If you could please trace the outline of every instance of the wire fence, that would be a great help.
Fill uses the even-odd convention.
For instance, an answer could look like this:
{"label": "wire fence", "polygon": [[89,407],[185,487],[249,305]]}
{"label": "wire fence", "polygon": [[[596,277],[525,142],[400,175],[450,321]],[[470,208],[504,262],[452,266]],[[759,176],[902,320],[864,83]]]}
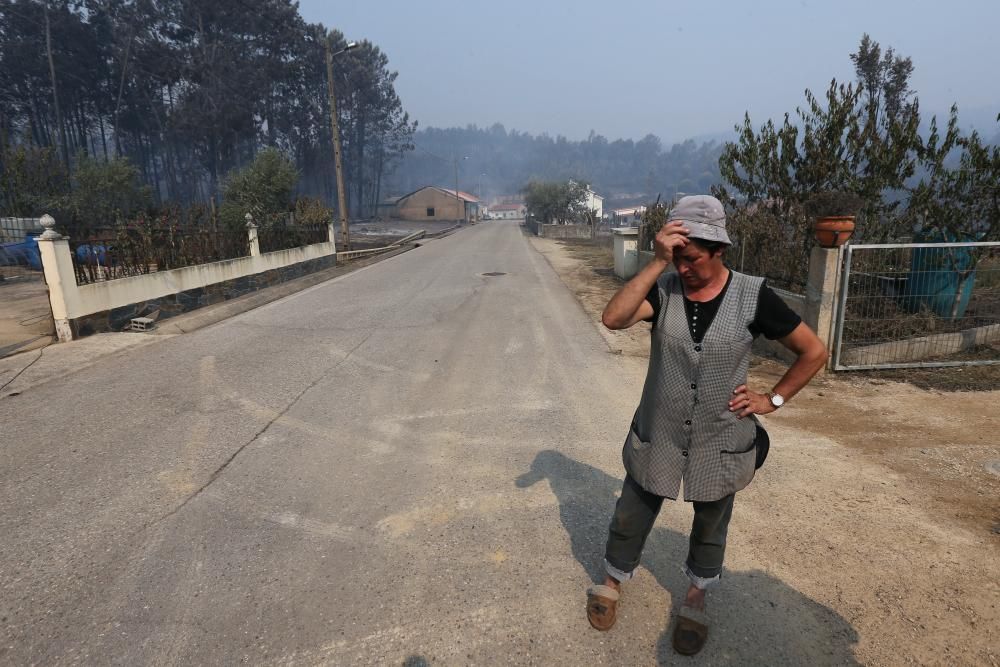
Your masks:
{"label": "wire fence", "polygon": [[124,227],[92,229],[78,236],[70,235],[70,246],[77,284],[81,285],[235,258],[249,256],[249,240],[246,231],[241,229],[218,231],[172,227],[158,228],[142,226]]}
{"label": "wire fence", "polygon": [[834,365],[837,370],[1000,364],[1000,243],[940,243],[932,244],[846,245],[834,351]]}

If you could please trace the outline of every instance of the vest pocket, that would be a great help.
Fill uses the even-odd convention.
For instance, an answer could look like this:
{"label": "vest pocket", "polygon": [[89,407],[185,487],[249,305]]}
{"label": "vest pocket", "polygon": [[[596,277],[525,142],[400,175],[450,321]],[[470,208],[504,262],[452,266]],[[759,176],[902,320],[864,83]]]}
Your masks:
{"label": "vest pocket", "polygon": [[747,446],[739,449],[733,450],[721,449],[720,453],[724,455],[737,455],[744,454],[755,449],[755,440],[752,439]]}
{"label": "vest pocket", "polygon": [[650,457],[652,453],[651,443],[640,438],[633,423],[630,427],[629,432],[622,450],[622,458],[625,469],[639,485],[645,488],[654,472],[650,469]]}
{"label": "vest pocket", "polygon": [[720,465],[726,494],[732,493],[740,490],[747,486],[754,476],[756,459],[756,451],[752,440],[748,449],[739,452],[720,450]]}
{"label": "vest pocket", "polygon": [[639,436],[636,429],[636,425],[633,423],[630,427],[626,442],[626,447],[630,447],[636,451],[640,451],[649,447],[651,443],[648,441],[643,441]]}

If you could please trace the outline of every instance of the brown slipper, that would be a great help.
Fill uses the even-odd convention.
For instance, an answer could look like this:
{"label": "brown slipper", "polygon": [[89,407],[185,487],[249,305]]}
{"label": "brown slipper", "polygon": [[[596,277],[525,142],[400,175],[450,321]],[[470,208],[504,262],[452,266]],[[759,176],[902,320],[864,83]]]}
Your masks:
{"label": "brown slipper", "polygon": [[591,626],[600,631],[609,631],[616,622],[616,607],[621,594],[612,587],[602,585],[596,585],[588,589],[587,616]]}
{"label": "brown slipper", "polygon": [[689,656],[694,655],[701,651],[707,641],[709,620],[704,612],[687,606],[682,606],[677,615],[676,623],[673,634],[673,648],[679,654]]}

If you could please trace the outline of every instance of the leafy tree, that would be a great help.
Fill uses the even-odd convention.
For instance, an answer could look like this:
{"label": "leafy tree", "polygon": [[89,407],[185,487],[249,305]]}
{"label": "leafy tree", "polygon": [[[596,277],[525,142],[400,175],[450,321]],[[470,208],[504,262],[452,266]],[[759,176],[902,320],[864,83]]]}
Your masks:
{"label": "leafy tree", "polygon": [[[954,240],[989,241],[1000,240],[1000,145],[990,145],[984,142],[977,131],[963,137],[958,128],[957,108],[953,107],[943,135],[938,132],[936,122],[932,122],[929,137],[921,146],[920,159],[924,175],[911,190],[908,211],[910,225],[926,236],[933,236]],[[957,166],[948,166],[957,151],[959,156]]]}
{"label": "leafy tree", "polygon": [[388,70],[388,58],[378,47],[364,40],[353,50],[342,56],[347,91],[345,121],[341,128],[344,144],[344,156],[350,177],[348,181],[350,188],[349,205],[354,214],[366,217],[374,214],[375,208],[381,197],[382,175],[394,166],[405,153],[413,148],[411,138],[417,124],[409,120],[394,89],[397,73]]}
{"label": "leafy tree", "polygon": [[582,219],[587,212],[586,204],[587,194],[587,184],[574,181],[554,182],[531,181],[522,189],[529,214],[538,219],[544,224],[574,222]]}
{"label": "leafy tree", "polygon": [[261,151],[247,167],[234,171],[228,175],[224,188],[223,203],[220,211],[221,219],[227,226],[234,227],[244,224],[245,214],[250,213],[259,221],[270,215],[294,210],[294,194],[298,180],[299,174],[293,162],[285,155],[276,149],[268,148]]}
{"label": "leafy tree", "polygon": [[[172,3],[127,0],[0,0],[0,147],[52,147],[65,157],[64,171],[72,167],[69,156],[80,154],[106,159],[128,157],[157,201],[204,202],[219,197],[225,173],[245,167],[262,147],[275,147],[287,153],[308,177],[298,182],[299,191],[333,201],[335,194],[324,50],[328,40],[335,50],[346,46],[341,32],[302,20],[295,0],[259,0],[249,12],[245,3],[232,0],[178,0]],[[388,59],[373,45],[369,43],[335,60],[339,120],[345,131],[349,189],[359,202],[377,199],[382,180],[409,148],[414,129],[394,91],[395,74],[388,69]]]}
{"label": "leafy tree", "polygon": [[[953,107],[944,134],[939,134],[936,122],[932,122],[929,138],[921,147],[920,156],[925,175],[911,191],[907,214],[908,221],[924,240],[963,241],[1000,241],[1000,145],[986,145],[976,131],[963,138],[958,129],[957,108]],[[981,260],[988,256],[991,251],[983,246],[958,249],[948,248],[938,253],[943,264],[957,275],[958,282],[950,314],[951,320],[957,317],[967,282],[972,279]],[[957,166],[952,167],[947,163],[956,150],[961,152]]]}
{"label": "leafy tree", "polygon": [[6,215],[18,217],[34,217],[42,215],[58,197],[63,196],[69,191],[69,180],[63,163],[57,152],[51,148],[34,148],[26,146],[20,146],[0,153],[0,209]]}
{"label": "leafy tree", "polygon": [[[811,224],[801,207],[811,195],[827,191],[843,191],[857,194],[866,202],[859,218],[859,236],[873,242],[906,235],[908,228],[900,209],[909,180],[914,176],[922,143],[919,131],[920,119],[918,102],[908,83],[913,70],[911,59],[898,56],[890,48],[883,52],[879,44],[865,34],[852,58],[857,81],[843,85],[833,79],[822,100],[806,89],[806,106],[797,108],[793,119],[788,113],[779,127],[769,120],[756,132],[747,113],[736,141],[725,145],[720,161],[721,176],[742,200],[761,208],[775,208],[795,225]],[[723,188],[719,192],[728,198],[729,193]]]}
{"label": "leafy tree", "polygon": [[[821,193],[841,192],[859,196],[864,203],[859,221],[858,236],[868,242],[899,240],[916,234],[931,238],[955,240],[991,240],[1000,237],[1000,149],[987,145],[976,132],[964,137],[959,130],[956,106],[952,109],[946,127],[940,132],[936,118],[931,118],[927,135],[921,135],[918,97],[909,86],[913,63],[864,36],[852,57],[857,81],[845,85],[832,81],[822,102],[806,90],[806,106],[786,115],[780,127],[769,121],[756,132],[747,113],[736,141],[726,145],[719,163],[722,176],[738,198],[722,187],[716,192],[735,206],[732,217],[737,249],[744,256],[742,249],[812,247],[808,206]],[[979,255],[972,250],[973,262],[952,262],[963,283],[973,272]],[[791,252],[787,275],[800,276],[801,252]]]}
{"label": "leafy tree", "polygon": [[65,226],[72,224],[87,228],[112,226],[138,213],[145,211],[152,203],[150,188],[142,183],[138,169],[125,158],[117,158],[106,161],[81,154],[78,158],[71,178],[72,186],[67,193],[54,197],[48,204]]}

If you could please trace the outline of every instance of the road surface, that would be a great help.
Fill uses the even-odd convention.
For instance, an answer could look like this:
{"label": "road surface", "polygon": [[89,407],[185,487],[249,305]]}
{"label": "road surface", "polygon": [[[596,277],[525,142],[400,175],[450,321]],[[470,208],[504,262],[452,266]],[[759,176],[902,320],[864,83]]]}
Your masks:
{"label": "road surface", "polygon": [[[492,664],[650,664],[674,660],[669,645],[669,611],[687,583],[680,571],[691,509],[680,502],[668,504],[648,543],[645,568],[626,592],[617,629],[604,635],[588,628],[584,590],[599,573],[606,527],[621,480],[620,447],[641,389],[644,361],[613,355],[572,295],[514,224],[490,221],[194,333],[173,337],[0,400],[3,457],[0,470],[0,658],[3,664]],[[720,622],[701,661],[705,664],[850,663],[853,631],[838,615],[759,570],[733,573],[711,603]]]}

